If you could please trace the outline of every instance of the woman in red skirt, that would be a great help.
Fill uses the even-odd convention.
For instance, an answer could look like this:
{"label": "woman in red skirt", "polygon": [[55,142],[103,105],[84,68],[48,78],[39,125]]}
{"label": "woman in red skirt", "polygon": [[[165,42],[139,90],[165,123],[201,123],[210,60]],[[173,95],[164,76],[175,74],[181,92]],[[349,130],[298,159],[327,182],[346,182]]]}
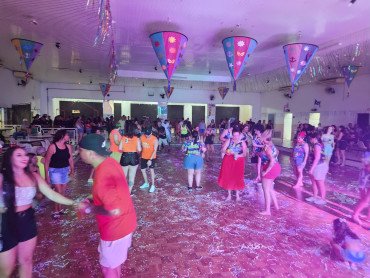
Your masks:
{"label": "woman in red skirt", "polygon": [[239,126],[235,125],[232,131],[232,138],[225,141],[222,148],[222,153],[225,154],[223,158],[220,173],[218,179],[219,186],[228,190],[228,196],[226,200],[231,200],[231,191],[234,190],[236,191],[236,201],[240,201],[239,190],[243,190],[245,188],[244,177],[244,171],[245,165],[244,158],[247,154],[247,149],[245,141],[241,141],[241,135],[240,131]]}
{"label": "woman in red skirt", "polygon": [[266,130],[261,136],[262,143],[265,145],[263,151],[258,154],[258,162],[259,168],[262,164],[262,174],[261,172],[262,180],[262,185],[264,193],[265,201],[265,210],[259,214],[266,215],[271,215],[270,207],[271,205],[271,198],[273,202],[276,209],[279,209],[279,207],[273,185],[275,178],[279,176],[281,171],[281,167],[278,161],[278,151],[275,147],[271,140],[272,130]]}

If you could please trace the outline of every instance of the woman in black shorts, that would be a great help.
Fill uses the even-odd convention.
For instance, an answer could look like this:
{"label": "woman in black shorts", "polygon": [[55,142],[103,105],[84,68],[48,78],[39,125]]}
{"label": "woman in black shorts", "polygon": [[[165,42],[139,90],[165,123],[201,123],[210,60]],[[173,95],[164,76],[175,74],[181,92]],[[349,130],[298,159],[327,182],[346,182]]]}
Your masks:
{"label": "woman in black shorts", "polygon": [[214,138],[215,134],[211,126],[212,125],[209,125],[205,133],[205,144],[207,149],[206,154],[206,161],[209,161],[210,153],[213,152],[214,152]]}
{"label": "woman in black shorts", "polygon": [[19,277],[32,277],[33,265],[32,260],[37,240],[37,227],[32,202],[38,189],[48,198],[55,202],[66,205],[73,205],[82,209],[87,208],[83,204],[79,204],[72,200],[67,198],[52,190],[48,184],[41,177],[38,173],[30,171],[30,160],[26,152],[23,148],[15,147],[17,148],[9,148],[4,155],[2,168],[0,176],[0,277],[11,277],[18,260],[19,268]]}
{"label": "woman in black shorts", "polygon": [[137,136],[134,135],[136,131],[137,126],[134,124],[130,124],[126,133],[122,137],[121,141],[119,145],[119,150],[123,152],[121,158],[120,163],[122,167],[131,192],[134,185],[134,182],[139,162],[139,154],[142,150],[140,140]]}
{"label": "woman in black shorts", "polygon": [[[337,155],[338,160],[336,164],[341,164],[339,165],[344,166],[345,160],[345,152],[347,148],[348,144],[347,137],[346,129],[344,126],[340,126],[339,129],[338,144],[338,148],[336,149]],[[342,163],[341,161],[342,159]]]}

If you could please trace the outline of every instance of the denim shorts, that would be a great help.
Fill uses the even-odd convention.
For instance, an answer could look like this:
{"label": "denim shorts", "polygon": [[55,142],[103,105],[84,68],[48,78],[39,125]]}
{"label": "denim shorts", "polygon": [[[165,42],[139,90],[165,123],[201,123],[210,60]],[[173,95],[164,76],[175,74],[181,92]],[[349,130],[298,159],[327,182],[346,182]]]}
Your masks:
{"label": "denim shorts", "polygon": [[191,169],[198,170],[203,168],[203,164],[204,162],[202,156],[198,155],[194,155],[190,154],[186,156],[183,165],[184,169]]}
{"label": "denim shorts", "polygon": [[52,184],[65,184],[69,182],[69,178],[68,176],[70,167],[66,167],[64,168],[49,168],[49,175],[51,183]]}

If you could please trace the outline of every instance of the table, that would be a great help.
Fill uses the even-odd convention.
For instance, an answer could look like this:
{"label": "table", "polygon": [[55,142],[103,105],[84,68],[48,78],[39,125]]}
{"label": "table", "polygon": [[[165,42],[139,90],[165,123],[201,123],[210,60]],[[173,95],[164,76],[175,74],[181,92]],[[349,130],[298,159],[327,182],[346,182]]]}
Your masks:
{"label": "table", "polygon": [[53,138],[53,136],[48,134],[43,135],[39,136],[41,135],[30,135],[29,137],[33,139],[40,139],[44,140],[46,139],[48,140]]}
{"label": "table", "polygon": [[[41,142],[45,140],[43,139],[30,139],[32,138],[24,140],[18,141],[22,144],[30,144],[33,146],[35,145],[33,144],[41,146],[42,145]],[[39,143],[40,144],[35,144],[35,143]]]}

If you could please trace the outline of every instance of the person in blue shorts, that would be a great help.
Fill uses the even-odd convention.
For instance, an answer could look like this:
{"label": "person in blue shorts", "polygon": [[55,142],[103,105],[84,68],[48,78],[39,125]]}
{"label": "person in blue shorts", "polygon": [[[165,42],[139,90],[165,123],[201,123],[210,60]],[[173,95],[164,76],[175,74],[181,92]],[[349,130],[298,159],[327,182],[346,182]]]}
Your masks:
{"label": "person in blue shorts", "polygon": [[196,185],[196,190],[200,190],[204,187],[200,186],[201,174],[201,169],[202,171],[204,161],[203,160],[204,153],[206,152],[206,147],[203,141],[199,140],[199,134],[195,129],[191,134],[192,138],[188,140],[184,143],[182,147],[182,151],[186,153],[186,156],[184,160],[184,169],[187,169],[188,175],[188,191],[191,192],[193,188],[192,184],[193,184],[194,175],[195,173]]}

